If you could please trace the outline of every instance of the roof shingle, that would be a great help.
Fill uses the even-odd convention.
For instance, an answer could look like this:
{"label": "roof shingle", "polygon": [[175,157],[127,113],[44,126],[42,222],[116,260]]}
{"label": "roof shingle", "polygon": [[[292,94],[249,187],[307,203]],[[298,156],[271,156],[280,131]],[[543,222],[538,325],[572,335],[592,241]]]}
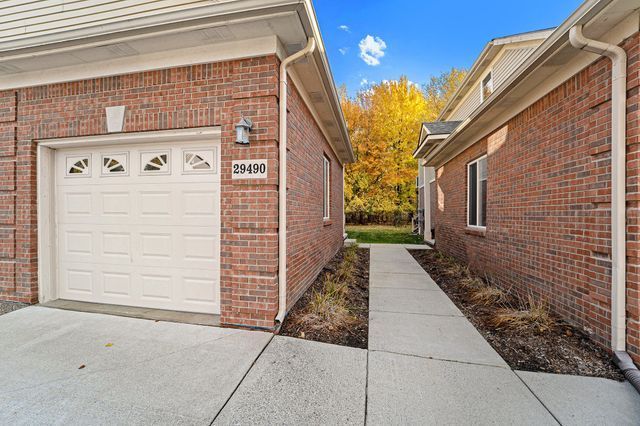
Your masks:
{"label": "roof shingle", "polygon": [[437,121],[435,122],[426,122],[422,124],[426,127],[427,132],[431,135],[436,135],[449,134],[453,132],[457,128],[461,121]]}

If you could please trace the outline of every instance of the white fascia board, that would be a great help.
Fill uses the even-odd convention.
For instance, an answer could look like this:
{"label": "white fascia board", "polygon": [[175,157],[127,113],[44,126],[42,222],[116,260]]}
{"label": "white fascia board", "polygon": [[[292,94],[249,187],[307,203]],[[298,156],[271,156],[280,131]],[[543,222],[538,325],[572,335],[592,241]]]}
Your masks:
{"label": "white fascia board", "polygon": [[312,4],[311,0],[299,0],[300,4],[299,15],[306,18],[303,23],[307,31],[316,39],[317,47],[313,55],[318,57],[321,66],[318,66],[318,61],[314,61],[318,71],[323,79],[323,83],[328,94],[331,105],[334,112],[334,117],[340,129],[344,143],[348,151],[349,158],[347,162],[354,162],[355,158],[342,108],[333,76],[328,60],[325,47],[320,30],[314,8]]}
{"label": "white fascia board", "polygon": [[437,135],[428,135],[422,143],[414,152],[413,157],[417,159],[420,158],[424,158],[433,148],[437,142],[447,139],[450,134],[441,134]]}
{"label": "white fascia board", "polygon": [[552,34],[555,28],[544,30],[536,31],[497,38],[493,40],[495,45],[501,45],[515,43],[530,41],[539,41],[545,39]]}
{"label": "white fascia board", "polygon": [[125,133],[118,133],[90,136],[82,136],[74,137],[36,140],[35,142],[40,146],[56,149],[75,147],[79,145],[86,146],[97,146],[126,143],[133,144],[170,142],[182,142],[208,140],[221,138],[221,129],[219,126],[209,127],[145,132]]}
{"label": "white fascia board", "polygon": [[67,82],[139,72],[208,63],[255,57],[261,57],[281,53],[276,35],[254,39],[212,44],[168,51],[144,54],[72,66],[19,73],[0,77],[0,90],[13,89],[63,82]]}

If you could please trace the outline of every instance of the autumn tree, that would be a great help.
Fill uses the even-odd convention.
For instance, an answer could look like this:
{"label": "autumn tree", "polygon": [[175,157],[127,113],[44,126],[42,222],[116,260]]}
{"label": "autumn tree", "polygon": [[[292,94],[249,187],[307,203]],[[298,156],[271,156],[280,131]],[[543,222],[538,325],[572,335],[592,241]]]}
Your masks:
{"label": "autumn tree", "polygon": [[345,212],[350,213],[361,213],[378,216],[387,216],[398,213],[407,213],[415,210],[415,181],[417,174],[417,162],[412,156],[417,141],[421,122],[435,120],[445,100],[457,86],[460,71],[455,69],[434,79],[422,89],[404,77],[399,80],[372,85],[358,92],[356,96],[351,98],[346,95],[346,91],[342,90],[342,106],[349,130],[356,159],[355,163],[347,165],[345,177]]}
{"label": "autumn tree", "polygon": [[457,89],[461,84],[468,73],[464,70],[453,68],[452,69],[437,76],[432,76],[429,82],[424,87],[424,93],[429,110],[435,114],[427,121],[435,120]]}

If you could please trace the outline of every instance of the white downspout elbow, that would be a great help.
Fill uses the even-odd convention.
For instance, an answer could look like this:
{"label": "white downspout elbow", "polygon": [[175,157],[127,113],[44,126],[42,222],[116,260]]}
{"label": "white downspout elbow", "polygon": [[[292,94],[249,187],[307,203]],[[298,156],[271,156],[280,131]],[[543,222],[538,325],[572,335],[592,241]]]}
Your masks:
{"label": "white downspout elbow", "polygon": [[280,65],[279,96],[279,181],[279,193],[278,242],[278,276],[279,306],[276,321],[282,323],[287,311],[287,192],[287,92],[288,80],[287,69],[289,65],[310,54],[316,49],[316,42],[314,37],[310,37],[305,48],[298,52],[284,59]]}
{"label": "white downspout elbow", "polygon": [[608,57],[612,62],[612,83],[611,106],[612,115],[611,130],[611,219],[612,281],[611,344],[614,351],[626,351],[626,177],[626,100],[627,56],[625,50],[618,46],[586,38],[583,34],[581,24],[570,29],[570,42],[573,47]]}

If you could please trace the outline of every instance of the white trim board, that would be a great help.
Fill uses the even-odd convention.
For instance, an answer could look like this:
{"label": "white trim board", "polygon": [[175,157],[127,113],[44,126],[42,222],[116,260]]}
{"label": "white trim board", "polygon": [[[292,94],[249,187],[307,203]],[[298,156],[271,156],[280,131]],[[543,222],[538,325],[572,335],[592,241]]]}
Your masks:
{"label": "white trim board", "polygon": [[92,136],[82,136],[65,138],[47,139],[39,139],[35,141],[39,146],[43,146],[55,149],[75,147],[79,145],[88,146],[95,146],[125,143],[156,143],[176,141],[177,142],[196,141],[208,137],[221,137],[221,128],[217,126],[215,127],[206,127],[187,129],[143,132],[108,134]]}
{"label": "white trim board", "polygon": [[57,234],[55,215],[55,200],[56,174],[54,169],[56,149],[79,147],[90,147],[131,143],[144,144],[148,143],[193,142],[213,139],[220,140],[221,132],[220,127],[200,128],[149,132],[110,134],[95,136],[36,140],[37,146],[37,213],[38,273],[38,296],[40,304],[58,299],[57,288],[57,252],[56,248]]}

